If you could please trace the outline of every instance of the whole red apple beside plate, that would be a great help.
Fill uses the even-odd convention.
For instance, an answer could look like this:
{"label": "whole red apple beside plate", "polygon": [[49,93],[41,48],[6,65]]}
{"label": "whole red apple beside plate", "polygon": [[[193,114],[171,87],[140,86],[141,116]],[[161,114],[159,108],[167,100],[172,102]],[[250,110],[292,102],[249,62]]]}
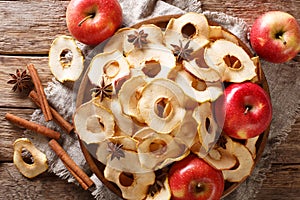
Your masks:
{"label": "whole red apple beside plate", "polygon": [[290,60],[296,56],[300,50],[300,28],[299,24],[295,18],[291,15],[285,12],[279,11],[269,11],[258,17],[253,24],[251,29],[250,36],[250,40],[252,47],[259,56],[264,59],[270,62],[276,63],[280,63],[285,62]]}
{"label": "whole red apple beside plate", "polygon": [[122,23],[122,10],[118,1],[116,0],[71,0],[67,7],[66,16],[66,20],[68,29],[74,38],[83,43],[89,45],[96,45],[113,35],[115,31],[119,28]]}

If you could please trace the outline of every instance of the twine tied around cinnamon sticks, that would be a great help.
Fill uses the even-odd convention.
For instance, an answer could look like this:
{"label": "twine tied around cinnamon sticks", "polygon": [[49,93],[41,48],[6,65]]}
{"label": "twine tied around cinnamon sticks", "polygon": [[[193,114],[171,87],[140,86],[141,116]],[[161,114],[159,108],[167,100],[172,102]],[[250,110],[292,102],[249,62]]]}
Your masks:
{"label": "twine tied around cinnamon sticks", "polygon": [[[5,118],[9,121],[17,125],[33,131],[40,134],[45,136],[51,139],[48,144],[56,154],[62,161],[66,167],[82,187],[85,191],[86,190],[91,187],[94,183],[90,178],[72,159],[68,154],[61,146],[57,141],[61,139],[61,134],[40,124],[32,122],[17,116],[10,113],[6,113]],[[28,64],[27,68],[30,74],[36,91],[32,90],[29,94],[29,96],[36,105],[41,108],[46,121],[54,120],[57,124],[69,134],[73,133],[75,127],[67,121],[53,108],[49,104],[47,99],[40,79],[37,71],[33,64]]]}

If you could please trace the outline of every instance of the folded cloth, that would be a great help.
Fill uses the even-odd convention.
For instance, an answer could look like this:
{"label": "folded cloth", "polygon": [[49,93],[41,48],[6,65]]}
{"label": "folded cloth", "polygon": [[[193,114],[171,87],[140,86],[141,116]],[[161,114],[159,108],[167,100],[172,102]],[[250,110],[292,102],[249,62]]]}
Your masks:
{"label": "folded cloth", "polygon": [[[293,65],[282,64],[273,66],[266,62],[262,62],[263,68],[270,87],[271,94],[274,112],[274,118],[271,127],[270,136],[262,158],[249,178],[236,190],[224,199],[237,199],[241,200],[254,199],[255,195],[259,190],[265,177],[265,172],[270,168],[270,160],[276,156],[273,150],[286,136],[294,120],[297,113],[299,114],[299,103],[300,95],[298,89],[300,86],[298,74],[300,73],[300,69]],[[206,11],[202,11],[201,6],[201,2],[196,0],[167,0],[163,1],[159,0],[119,0],[123,10],[124,26],[130,26],[146,19],[163,15],[178,14],[189,12],[197,12],[205,14],[208,19],[215,21],[239,37],[245,44],[249,44],[247,39],[248,27],[243,20],[221,13]],[[71,121],[75,109],[76,93],[77,91],[72,88],[66,86],[53,79],[44,90],[50,103],[66,119]],[[96,185],[96,189],[92,193],[96,199],[103,200],[108,200],[119,199],[116,195],[109,191],[102,183],[90,170],[81,151],[76,135],[70,135],[62,134],[62,146],[78,165],[82,168],[89,174]],[[58,176],[71,182],[77,183],[64,165],[52,151],[48,146],[47,139],[36,134],[26,131],[28,135],[36,146],[46,153],[49,163],[49,171],[54,173]],[[54,122],[45,122],[42,113],[40,109],[36,109],[32,115],[31,120],[43,124],[52,129],[63,132]],[[82,49],[89,49],[89,51],[83,51],[87,54],[91,50],[87,47],[82,45]]]}

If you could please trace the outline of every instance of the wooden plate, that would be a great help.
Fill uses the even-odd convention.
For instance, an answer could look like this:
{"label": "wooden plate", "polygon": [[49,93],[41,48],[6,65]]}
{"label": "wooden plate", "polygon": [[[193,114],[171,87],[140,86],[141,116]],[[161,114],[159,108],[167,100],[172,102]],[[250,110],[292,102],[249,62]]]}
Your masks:
{"label": "wooden plate", "polygon": [[[84,145],[82,141],[80,141],[81,148],[86,160],[89,165],[92,172],[96,174],[99,179],[113,192],[119,196],[122,197],[120,189],[113,183],[106,180],[103,173],[106,166],[100,162],[95,158],[91,154]],[[90,91],[91,87],[88,80],[87,75],[83,75],[79,88],[77,97],[76,106],[77,107],[91,99],[91,95],[87,95],[87,91]],[[171,18],[177,18],[182,15],[169,15],[167,16],[163,16],[146,20],[137,24],[131,27],[138,28],[144,24],[154,24],[164,29],[168,23]],[[270,125],[267,130],[259,136],[258,142],[257,140],[256,145],[256,157],[254,161],[254,167],[258,163],[261,157],[265,147],[268,138],[270,127]],[[225,182],[225,187],[222,198],[228,195],[236,189],[243,181],[236,183]],[[100,53],[104,45],[100,45],[96,47],[98,49],[94,49],[92,53],[86,58],[85,63],[85,67],[89,66],[91,59],[98,53]],[[260,72],[261,80],[260,84],[269,94],[269,88],[263,71]],[[242,46],[245,51],[252,57],[253,57],[252,53],[246,45],[239,39],[240,46]],[[208,21],[210,25],[219,25],[212,21]],[[229,31],[223,28],[224,30]]]}

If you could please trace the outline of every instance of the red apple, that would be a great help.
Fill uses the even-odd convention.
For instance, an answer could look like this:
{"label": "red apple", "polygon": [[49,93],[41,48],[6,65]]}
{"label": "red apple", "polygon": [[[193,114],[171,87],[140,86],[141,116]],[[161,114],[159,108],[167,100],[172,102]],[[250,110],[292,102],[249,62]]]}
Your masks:
{"label": "red apple", "polygon": [[195,155],[192,154],[187,157],[175,163],[171,168],[169,174],[169,184],[172,195],[172,200],[219,200],[221,197],[224,190],[224,180],[223,175],[221,171],[214,168],[205,162],[203,159],[199,158]]}
{"label": "red apple", "polygon": [[96,45],[113,35],[115,31],[119,28],[122,22],[122,11],[118,0],[71,0],[67,7],[66,16],[66,20],[68,29],[74,38],[83,43],[89,45]]}
{"label": "red apple", "polygon": [[216,116],[216,120],[221,128],[223,125],[223,131],[228,135],[234,138],[241,139],[246,139],[254,137],[262,133],[266,130],[270,123],[272,118],[272,110],[271,101],[269,96],[263,88],[256,84],[251,82],[245,82],[241,83],[233,83],[228,86],[224,91],[224,95],[217,100],[214,104],[214,111]]}
{"label": "red apple", "polygon": [[262,58],[270,62],[276,63],[280,63],[288,61],[295,57],[300,50],[300,27],[295,18],[291,15],[285,12],[279,11],[271,11],[267,12],[256,19],[252,26],[250,34],[250,41],[251,45],[256,53]]}

